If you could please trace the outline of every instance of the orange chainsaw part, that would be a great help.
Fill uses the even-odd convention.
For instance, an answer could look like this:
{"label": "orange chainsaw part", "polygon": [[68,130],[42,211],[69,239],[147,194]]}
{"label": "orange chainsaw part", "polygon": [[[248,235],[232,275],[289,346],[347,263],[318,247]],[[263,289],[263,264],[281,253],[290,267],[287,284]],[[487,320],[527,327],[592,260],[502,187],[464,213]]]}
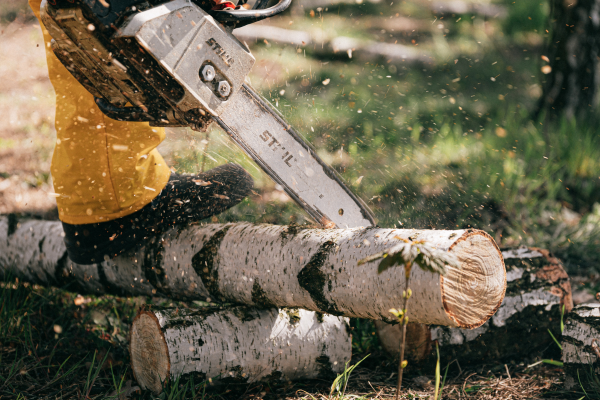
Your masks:
{"label": "orange chainsaw part", "polygon": [[236,7],[236,5],[230,1],[224,0],[211,0],[211,3],[213,3],[213,5],[211,9],[216,11],[225,10],[234,10]]}

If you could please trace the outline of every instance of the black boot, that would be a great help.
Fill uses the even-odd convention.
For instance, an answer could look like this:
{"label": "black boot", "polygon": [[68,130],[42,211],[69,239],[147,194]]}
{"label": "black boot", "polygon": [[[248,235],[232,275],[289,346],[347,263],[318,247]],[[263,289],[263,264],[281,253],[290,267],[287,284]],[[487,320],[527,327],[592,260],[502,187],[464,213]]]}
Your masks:
{"label": "black boot", "polygon": [[79,264],[90,264],[102,262],[138,245],[143,245],[147,238],[157,235],[174,226],[180,226],[199,221],[220,213],[241,202],[253,189],[253,178],[238,164],[226,164],[201,174],[193,175],[182,175],[172,174],[166,186],[152,202],[136,212],[114,220],[99,223],[76,225],[64,223],[65,241],[69,258]]}

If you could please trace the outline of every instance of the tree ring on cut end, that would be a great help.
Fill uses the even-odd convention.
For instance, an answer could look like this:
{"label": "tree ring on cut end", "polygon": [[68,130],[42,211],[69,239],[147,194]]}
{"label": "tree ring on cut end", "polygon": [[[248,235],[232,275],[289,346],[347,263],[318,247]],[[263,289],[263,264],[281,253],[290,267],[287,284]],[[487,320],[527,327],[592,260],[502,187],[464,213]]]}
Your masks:
{"label": "tree ring on cut end", "polygon": [[142,389],[150,390],[156,393],[160,393],[170,371],[170,360],[167,345],[158,320],[152,312],[142,311],[138,315],[133,321],[130,334],[130,354],[132,370],[135,378]]}
{"label": "tree ring on cut end", "polygon": [[[458,258],[461,268],[447,267],[447,275],[439,277],[442,294],[442,303],[447,314],[459,327],[472,329],[480,326],[495,313],[503,301],[506,289],[506,273],[501,253],[491,236],[480,230],[466,232],[448,250]],[[499,264],[503,266],[504,274],[498,274],[496,269]],[[490,242],[494,244],[490,247]]]}

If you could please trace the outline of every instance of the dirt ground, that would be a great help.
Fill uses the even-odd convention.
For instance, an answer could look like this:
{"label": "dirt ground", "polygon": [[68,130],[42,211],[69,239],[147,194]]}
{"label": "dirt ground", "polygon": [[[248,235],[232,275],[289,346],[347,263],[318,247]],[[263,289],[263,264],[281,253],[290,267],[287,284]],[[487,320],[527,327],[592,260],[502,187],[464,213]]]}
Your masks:
{"label": "dirt ground", "polygon": [[51,157],[55,142],[54,117],[54,92],[48,76],[41,30],[38,25],[31,22],[16,21],[8,25],[0,26],[0,114],[4,123],[0,126],[0,213],[17,212],[23,213],[32,212],[36,214],[46,213],[53,214],[56,207],[54,199],[47,194],[52,188],[49,175]]}

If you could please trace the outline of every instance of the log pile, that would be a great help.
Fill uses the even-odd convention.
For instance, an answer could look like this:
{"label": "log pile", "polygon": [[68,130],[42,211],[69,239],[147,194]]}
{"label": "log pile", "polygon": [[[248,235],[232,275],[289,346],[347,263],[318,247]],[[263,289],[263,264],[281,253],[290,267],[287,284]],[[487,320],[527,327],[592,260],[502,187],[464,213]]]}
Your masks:
{"label": "log pile", "polygon": [[[429,326],[417,323],[409,323],[407,332],[408,356],[414,362],[432,363],[437,357],[432,343],[437,340],[440,347],[440,353],[445,362],[456,360],[462,365],[481,363],[491,360],[506,361],[538,352],[546,348],[556,349],[548,329],[558,338],[560,334],[561,311],[564,305],[564,312],[568,313],[573,307],[570,282],[560,260],[552,256],[545,249],[521,247],[502,251],[507,271],[507,290],[503,303],[494,316],[482,326],[472,330],[440,326]],[[383,349],[393,355],[397,354],[400,338],[400,328],[377,320],[375,324]]]}
{"label": "log pile", "polygon": [[575,307],[569,315],[562,338],[562,360],[564,364],[565,378],[564,387],[569,390],[585,391],[597,393],[600,389],[600,304],[582,304]]}
{"label": "log pile", "polygon": [[239,306],[226,309],[216,307],[198,310],[172,309],[141,311],[133,321],[130,333],[130,354],[132,369],[136,379],[142,388],[160,392],[167,377],[178,377],[185,374],[195,374],[198,383],[210,379],[214,383],[236,382],[241,383],[283,381],[305,378],[330,378],[343,370],[345,363],[351,359],[351,337],[346,319],[303,310],[290,310],[282,311],[275,309],[260,310],[250,307]]}
{"label": "log pile", "polygon": [[[192,373],[201,377],[248,381],[315,377],[326,372],[339,372],[350,356],[351,343],[343,317],[390,319],[389,309],[400,307],[405,280],[404,268],[390,268],[379,274],[377,260],[359,265],[359,261],[406,241],[419,241],[451,254],[458,260],[458,266],[448,267],[445,276],[415,268],[411,269],[410,284],[413,291],[409,317],[414,322],[475,329],[485,323],[496,311],[502,302],[506,288],[506,276],[502,255],[492,238],[483,231],[473,230],[438,231],[370,228],[366,229],[306,229],[296,226],[253,225],[247,223],[198,225],[175,229],[147,240],[142,247],[95,265],[79,265],[69,260],[64,249],[61,223],[0,217],[0,278],[15,278],[35,284],[65,286],[81,292],[126,295],[156,295],[185,300],[203,300],[246,305],[232,309],[186,311],[162,310],[142,311],[133,323],[130,340],[132,367],[140,386],[159,392],[166,378]],[[277,307],[301,309],[294,318]]]}

